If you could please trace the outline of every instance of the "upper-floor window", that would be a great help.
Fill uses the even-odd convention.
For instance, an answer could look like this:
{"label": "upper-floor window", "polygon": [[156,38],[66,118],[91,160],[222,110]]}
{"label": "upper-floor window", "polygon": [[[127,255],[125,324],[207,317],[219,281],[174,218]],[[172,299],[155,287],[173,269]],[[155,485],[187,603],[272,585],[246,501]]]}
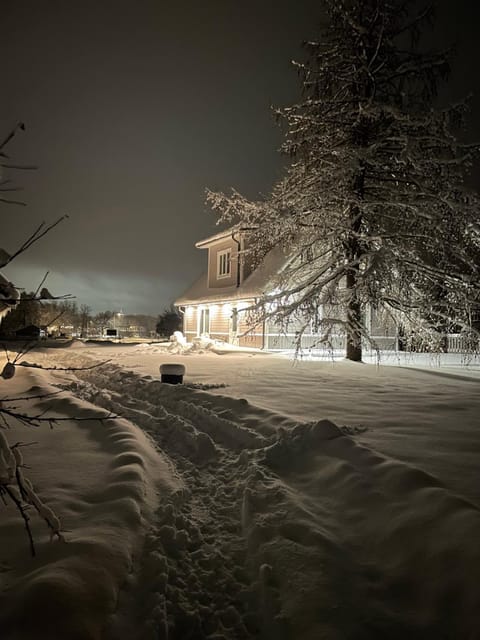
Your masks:
{"label": "upper-floor window", "polygon": [[228,249],[217,252],[217,278],[223,278],[231,276],[231,249]]}

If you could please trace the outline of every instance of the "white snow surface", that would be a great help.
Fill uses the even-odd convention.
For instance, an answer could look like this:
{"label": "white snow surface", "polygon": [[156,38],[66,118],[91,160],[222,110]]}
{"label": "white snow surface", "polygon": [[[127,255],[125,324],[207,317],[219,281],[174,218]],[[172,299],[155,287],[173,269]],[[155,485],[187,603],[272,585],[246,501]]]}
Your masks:
{"label": "white snow surface", "polygon": [[[29,428],[10,422],[8,442],[36,442],[22,451],[36,491],[60,518],[66,542],[51,541],[42,521],[31,515],[37,555],[31,559],[21,517],[11,506],[1,508],[0,637],[6,640],[47,639],[86,640],[203,639],[331,640],[480,638],[480,491],[479,464],[480,443],[478,362],[462,368],[454,359],[395,359],[390,366],[310,358],[295,363],[287,357],[201,345],[186,352],[172,353],[172,345],[94,345],[75,343],[70,349],[35,350],[23,359],[39,365],[81,367],[109,359],[108,363],[90,370],[66,372],[17,367],[16,377],[3,382],[0,397],[37,396],[56,389],[59,395],[12,403],[26,412],[73,418],[50,427]],[[158,367],[171,362],[186,366],[184,385],[161,384]],[[121,417],[100,422],[108,411]]]}

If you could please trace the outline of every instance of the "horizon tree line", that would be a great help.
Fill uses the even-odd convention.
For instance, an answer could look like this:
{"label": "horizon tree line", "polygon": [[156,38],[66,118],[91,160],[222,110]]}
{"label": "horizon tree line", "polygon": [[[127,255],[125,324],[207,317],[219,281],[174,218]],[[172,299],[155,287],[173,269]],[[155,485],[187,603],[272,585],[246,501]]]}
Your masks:
{"label": "horizon tree line", "polygon": [[2,320],[0,324],[0,334],[13,334],[18,330],[33,325],[49,334],[72,334],[84,337],[104,334],[107,328],[117,328],[126,332],[137,328],[137,333],[149,336],[155,332],[160,316],[151,316],[144,314],[123,314],[109,310],[93,313],[91,307],[85,304],[78,304],[75,300],[58,301],[39,301],[34,299],[33,292],[22,292],[17,306],[8,313]]}

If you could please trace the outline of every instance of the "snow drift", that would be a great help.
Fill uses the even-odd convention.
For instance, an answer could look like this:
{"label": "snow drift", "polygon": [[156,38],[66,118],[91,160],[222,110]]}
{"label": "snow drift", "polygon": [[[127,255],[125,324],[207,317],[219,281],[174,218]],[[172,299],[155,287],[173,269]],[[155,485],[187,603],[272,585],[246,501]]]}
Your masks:
{"label": "snow drift", "polygon": [[[80,423],[49,433],[37,456],[43,460],[34,480],[65,523],[67,544],[50,543],[38,530],[40,554],[35,564],[19,550],[2,573],[3,623],[7,639],[28,638],[34,626],[38,637],[46,637],[61,628],[64,637],[114,640],[160,638],[370,639],[375,638],[474,638],[480,635],[478,582],[480,578],[480,514],[477,505],[456,493],[436,475],[372,449],[364,443],[368,433],[352,424],[347,428],[326,420],[299,420],[233,396],[244,392],[226,373],[216,379],[232,387],[199,388],[165,385],[146,373],[140,348],[121,350],[130,363],[137,359],[141,374],[112,363],[71,376],[53,371],[48,381],[66,392],[49,409],[67,416],[104,408],[123,417],[111,423]],[[219,374],[229,356],[197,355],[204,380]],[[62,351],[63,363],[77,366],[106,349]],[[22,375],[31,382],[33,376],[45,387],[45,373],[28,370]],[[14,519],[0,531],[18,535],[22,528]],[[35,624],[25,614],[25,602],[35,614]],[[35,358],[48,363],[49,355],[38,353]],[[411,382],[413,373],[405,373],[403,379]],[[53,469],[44,470],[54,458]]]}

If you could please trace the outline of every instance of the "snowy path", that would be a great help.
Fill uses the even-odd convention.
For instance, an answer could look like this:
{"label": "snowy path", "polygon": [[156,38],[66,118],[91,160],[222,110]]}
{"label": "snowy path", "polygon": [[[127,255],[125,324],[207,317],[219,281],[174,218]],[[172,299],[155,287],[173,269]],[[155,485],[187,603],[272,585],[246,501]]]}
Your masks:
{"label": "snowy path", "polygon": [[268,437],[254,432],[246,420],[233,420],[233,409],[249,406],[242,401],[230,400],[230,408],[211,409],[212,396],[180,387],[171,387],[141,380],[131,374],[106,368],[79,374],[80,382],[74,383],[69,389],[84,399],[120,414],[146,431],[173,462],[185,489],[160,504],[147,539],[147,548],[143,559],[142,588],[148,595],[145,599],[148,604],[137,613],[137,624],[149,617],[147,626],[169,638],[205,638],[229,628],[230,637],[241,638],[259,637],[259,618],[255,590],[251,589],[249,574],[246,567],[246,552],[240,517],[246,471],[239,474],[238,458],[242,451],[254,450],[265,446]]}

